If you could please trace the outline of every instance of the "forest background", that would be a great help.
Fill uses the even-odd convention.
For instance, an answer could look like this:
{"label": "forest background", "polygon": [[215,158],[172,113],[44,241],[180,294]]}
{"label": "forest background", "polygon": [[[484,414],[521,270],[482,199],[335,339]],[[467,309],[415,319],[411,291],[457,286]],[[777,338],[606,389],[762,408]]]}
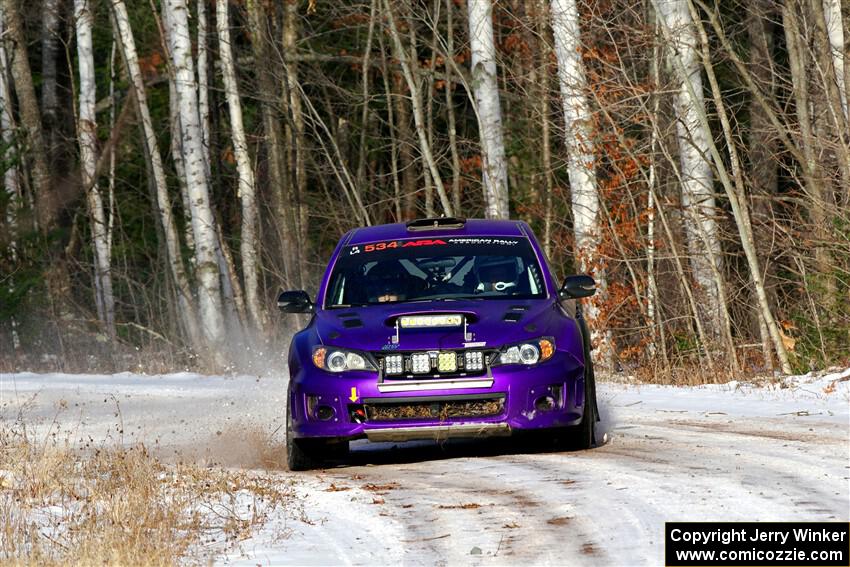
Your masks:
{"label": "forest background", "polygon": [[269,1],[265,0],[0,0],[0,370],[45,369],[72,371],[211,369],[280,364],[290,335],[305,319],[282,317],[273,307],[281,289],[306,289],[312,296],[336,240],[352,227],[443,215],[523,219],[533,227],[559,277],[576,271],[593,273],[601,290],[586,308],[600,365],[651,379],[675,382],[794,372],[850,362],[850,29],[850,0],[496,0]]}

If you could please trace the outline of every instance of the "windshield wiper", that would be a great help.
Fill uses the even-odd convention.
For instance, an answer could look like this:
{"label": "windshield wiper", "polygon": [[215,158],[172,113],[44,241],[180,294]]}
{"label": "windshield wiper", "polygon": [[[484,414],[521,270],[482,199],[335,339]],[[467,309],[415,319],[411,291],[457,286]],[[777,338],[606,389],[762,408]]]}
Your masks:
{"label": "windshield wiper", "polygon": [[480,296],[468,296],[446,297],[439,296],[437,297],[430,297],[420,298],[408,301],[409,303],[432,302],[448,302],[452,301],[475,300],[479,300],[484,298]]}

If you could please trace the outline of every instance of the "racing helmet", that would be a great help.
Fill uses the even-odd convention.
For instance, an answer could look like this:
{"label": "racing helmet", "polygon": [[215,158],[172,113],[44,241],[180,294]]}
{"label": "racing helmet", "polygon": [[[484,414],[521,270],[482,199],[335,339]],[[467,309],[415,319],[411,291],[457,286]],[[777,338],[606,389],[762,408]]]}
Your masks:
{"label": "racing helmet", "polygon": [[385,260],[377,263],[371,267],[366,275],[366,289],[369,302],[397,301],[406,299],[408,292],[408,283],[410,274],[398,260]]}
{"label": "racing helmet", "polygon": [[511,256],[479,256],[475,258],[473,269],[478,280],[477,291],[502,291],[516,286],[521,273],[519,262],[519,258]]}

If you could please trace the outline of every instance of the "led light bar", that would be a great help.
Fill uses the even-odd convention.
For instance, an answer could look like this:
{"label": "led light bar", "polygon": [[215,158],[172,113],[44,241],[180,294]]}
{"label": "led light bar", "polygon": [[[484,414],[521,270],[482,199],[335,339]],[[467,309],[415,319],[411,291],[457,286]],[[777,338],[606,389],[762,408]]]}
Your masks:
{"label": "led light bar", "polygon": [[438,356],[438,368],[439,372],[455,372],[457,369],[457,355],[453,352],[440,352]]}
{"label": "led light bar", "polygon": [[455,327],[463,325],[463,316],[458,314],[453,314],[447,315],[421,315],[403,316],[399,318],[399,323],[402,328],[420,328],[443,327]]}
{"label": "led light bar", "polygon": [[478,371],[483,370],[484,366],[483,355],[482,351],[468,351],[464,353],[464,366],[467,371]]}
{"label": "led light bar", "polygon": [[431,361],[429,353],[415,353],[411,355],[411,360],[412,372],[415,374],[425,374],[431,371]]}
{"label": "led light bar", "polygon": [[391,355],[384,358],[385,372],[387,374],[401,374],[403,371],[403,355]]}

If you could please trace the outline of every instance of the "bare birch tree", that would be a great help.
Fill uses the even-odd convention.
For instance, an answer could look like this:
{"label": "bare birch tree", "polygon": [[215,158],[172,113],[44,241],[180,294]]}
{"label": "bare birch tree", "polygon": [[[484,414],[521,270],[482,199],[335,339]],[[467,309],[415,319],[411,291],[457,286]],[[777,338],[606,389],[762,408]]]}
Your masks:
{"label": "bare birch tree", "polygon": [[[689,0],[689,8],[699,32],[703,65],[706,71],[714,101],[720,120],[727,148],[732,176],[731,180],[715,142],[709,138],[709,150],[730,204],[742,247],[748,262],[750,277],[759,306],[758,313],[771,338],[783,372],[787,374],[791,374],[791,367],[783,341],[766,294],[762,271],[756,249],[741,163],[728,114],[710,56],[709,40],[701,21],[697,20],[696,10]],[[740,371],[731,336],[728,309],[722,313],[727,334],[731,367],[736,371]],[[704,128],[708,129],[708,115],[703,111],[699,117]],[[765,354],[766,359],[771,358],[768,350]],[[721,296],[722,301],[726,303],[725,297]]]}
{"label": "bare birch tree", "polygon": [[79,78],[78,143],[79,141],[82,180],[90,217],[95,266],[95,280],[96,302],[99,317],[111,340],[115,340],[115,306],[112,282],[108,227],[102,196],[97,181],[97,129],[95,105],[96,101],[96,87],[94,57],[92,43],[92,15],[89,0],[74,0],[74,12]]}
{"label": "bare birch tree", "polygon": [[113,22],[133,90],[142,129],[146,154],[153,178],[157,204],[157,216],[162,226],[169,270],[177,290],[178,315],[192,345],[196,348],[203,347],[202,338],[197,319],[197,313],[180,252],[180,244],[172,209],[165,173],[153,124],[147,102],[143,76],[140,68],[134,39],[126,7],[123,0],[110,0]]}
{"label": "bare birch tree", "polygon": [[[594,160],[594,145],[591,114],[587,96],[587,80],[581,57],[581,33],[576,0],[551,0],[550,16],[554,39],[554,50],[558,66],[558,74],[565,125],[564,135],[567,152],[567,167],[571,193],[571,204],[577,266],[582,272],[591,273],[599,282],[603,298],[607,284],[605,270],[598,256],[598,250],[601,240],[601,230],[599,214],[600,204]],[[604,322],[599,320],[600,312],[595,302],[588,302],[585,311],[585,316],[594,336],[594,340],[605,357],[610,357],[610,349],[601,343],[607,342]]]}
{"label": "bare birch tree", "polygon": [[166,0],[164,6],[167,15],[179,110],[182,139],[183,158],[190,204],[197,262],[198,297],[201,324],[205,337],[214,347],[223,344],[225,332],[219,265],[218,233],[210,199],[208,171],[198,108],[197,86],[188,21],[188,8],[185,0]]}
{"label": "bare birch tree", "polygon": [[708,146],[711,133],[700,119],[700,115],[706,113],[700,62],[697,56],[697,36],[686,0],[657,0],[656,5],[663,28],[669,31],[668,54],[679,62],[683,72],[676,73],[678,85],[675,107],[677,135],[679,150],[682,202],[685,215],[685,226],[692,274],[703,296],[708,326],[713,337],[720,337],[722,313],[726,306],[721,304],[720,291],[717,276],[720,272],[721,250],[716,219],[716,205],[713,187],[713,179]]}
{"label": "bare birch tree", "polygon": [[841,9],[841,0],[822,0],[825,23],[834,70],[836,83],[840,97],[845,120],[850,121],[850,108],[848,108],[848,99],[845,64],[847,65],[844,52],[846,43],[850,38],[845,38],[844,27]]}
{"label": "bare birch tree", "polygon": [[401,64],[404,77],[410,91],[415,129],[420,143],[420,150],[434,182],[439,196],[444,213],[450,217],[454,214],[452,206],[444,185],[430,145],[428,141],[422,104],[421,90],[412,70],[408,53],[402,43],[389,0],[384,0],[384,7],[387,14],[390,34],[397,57]]}
{"label": "bare birch tree", "polygon": [[228,11],[228,0],[216,0],[216,19],[219,41],[219,49],[224,88],[229,110],[230,124],[238,175],[238,194],[240,198],[242,214],[240,247],[247,308],[253,324],[257,330],[263,331],[266,325],[265,311],[262,307],[260,298],[258,274],[259,270],[257,246],[257,201],[253,170],[251,166],[243,123],[241,104],[231,48]]}
{"label": "bare birch tree", "polygon": [[478,121],[480,142],[482,153],[482,166],[485,212],[486,218],[509,219],[508,182],[508,171],[505,153],[499,92],[497,77],[496,54],[493,27],[493,10],[491,0],[468,0],[469,37],[471,53],[472,81]]}

